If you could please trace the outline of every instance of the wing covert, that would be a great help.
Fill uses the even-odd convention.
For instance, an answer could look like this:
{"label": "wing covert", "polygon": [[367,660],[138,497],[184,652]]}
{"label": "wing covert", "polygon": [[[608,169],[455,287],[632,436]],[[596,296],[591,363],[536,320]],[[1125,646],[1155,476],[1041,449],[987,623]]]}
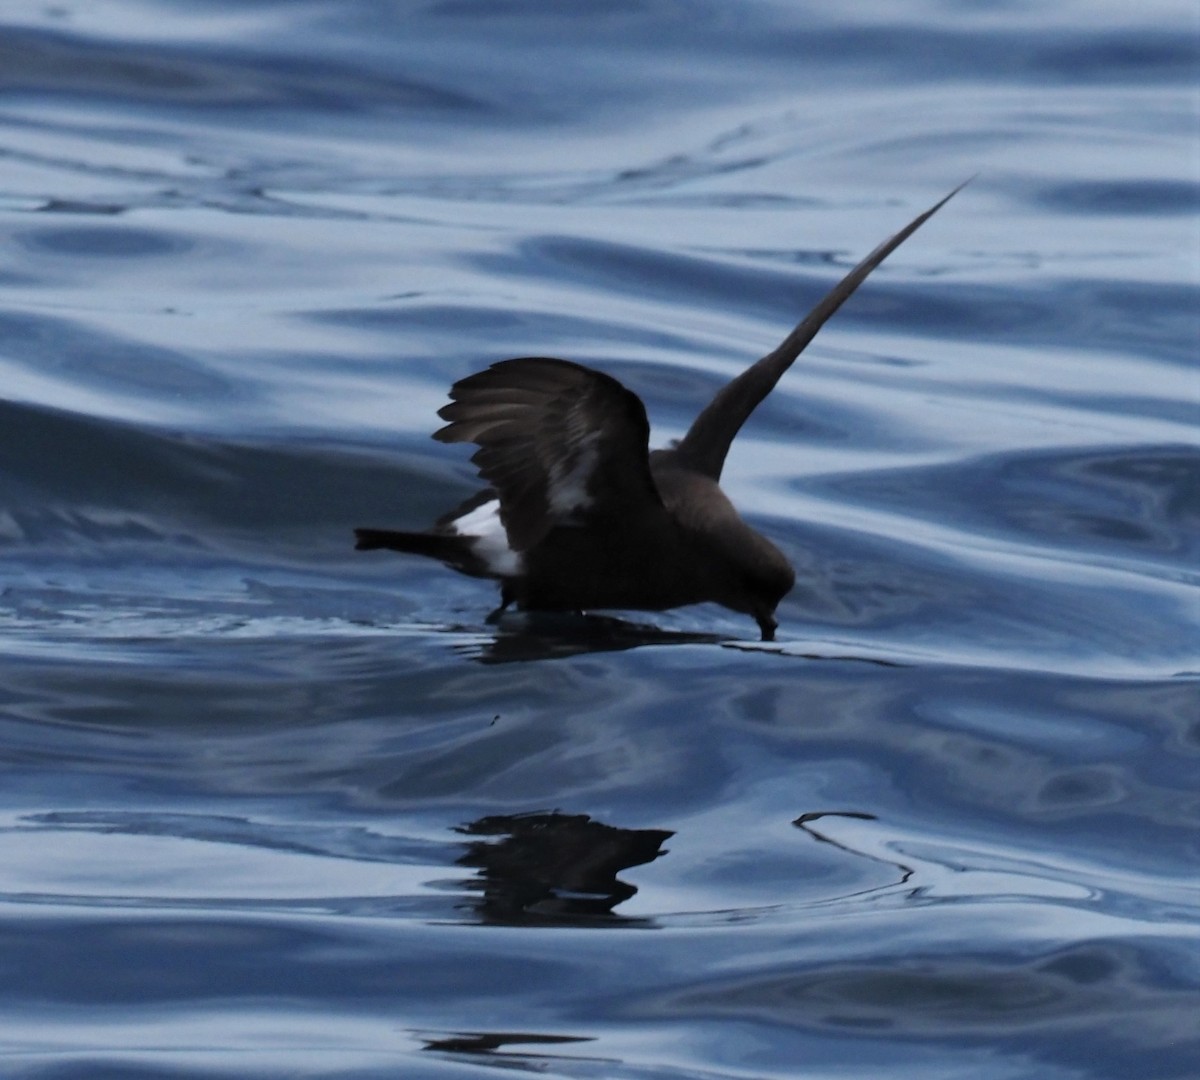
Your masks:
{"label": "wing covert", "polygon": [[432,436],[442,442],[471,442],[479,446],[472,458],[482,476],[499,494],[501,519],[514,550],[527,551],[555,526],[583,524],[594,516],[615,517],[662,504],[648,467],[649,426],[642,401],[614,378],[579,364],[554,358],[528,357],[502,361],[453,384],[450,402],[438,412],[447,424]]}

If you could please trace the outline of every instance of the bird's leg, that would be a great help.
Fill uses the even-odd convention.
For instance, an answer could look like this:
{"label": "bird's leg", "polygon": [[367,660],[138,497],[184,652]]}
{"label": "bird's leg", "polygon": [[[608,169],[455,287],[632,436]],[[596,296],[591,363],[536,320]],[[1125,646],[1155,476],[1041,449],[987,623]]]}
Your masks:
{"label": "bird's leg", "polygon": [[497,623],[513,601],[513,598],[507,586],[501,586],[501,602],[499,606],[489,613],[485,620],[486,624],[491,625]]}
{"label": "bird's leg", "polygon": [[755,613],[755,617],[761,632],[761,641],[775,641],[775,633],[778,623],[771,612],[760,611]]}

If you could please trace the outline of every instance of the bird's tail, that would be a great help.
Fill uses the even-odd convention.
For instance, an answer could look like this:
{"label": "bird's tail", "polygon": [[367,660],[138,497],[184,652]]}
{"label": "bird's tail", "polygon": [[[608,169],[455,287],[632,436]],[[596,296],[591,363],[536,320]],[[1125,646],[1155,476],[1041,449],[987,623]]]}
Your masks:
{"label": "bird's tail", "polygon": [[472,548],[472,537],[437,531],[420,532],[398,531],[368,528],[355,528],[356,550],[364,551],[384,549],[429,557],[440,561],[452,568],[471,576],[489,578],[496,576]]}
{"label": "bird's tail", "polygon": [[472,554],[465,537],[456,535],[431,532],[412,532],[365,528],[355,528],[356,550],[363,551],[385,549],[431,557],[453,565],[459,565]]}

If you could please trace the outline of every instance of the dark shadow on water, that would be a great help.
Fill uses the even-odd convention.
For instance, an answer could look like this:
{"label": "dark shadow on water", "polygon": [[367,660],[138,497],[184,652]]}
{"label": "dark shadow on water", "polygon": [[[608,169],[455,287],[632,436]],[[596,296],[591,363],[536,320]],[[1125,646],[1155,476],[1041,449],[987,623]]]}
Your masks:
{"label": "dark shadow on water", "polygon": [[566,658],[582,654],[626,650],[648,645],[699,644],[718,644],[726,639],[717,634],[663,630],[652,625],[630,622],[615,617],[589,614],[532,612],[504,616],[497,622],[495,635],[490,641],[462,646],[461,652],[482,664],[492,664]]}
{"label": "dark shadow on water", "polygon": [[774,655],[802,660],[829,662],[853,662],[888,668],[912,668],[912,664],[875,656],[805,652],[799,652],[785,642],[760,646],[756,644],[752,646],[742,642],[724,641],[722,647],[738,651],[770,653]]}
{"label": "dark shadow on water", "polygon": [[634,622],[607,615],[568,613],[524,612],[503,616],[495,624],[495,635],[490,640],[473,642],[457,647],[462,654],[482,664],[496,664],[561,659],[587,654],[629,650],[645,646],[710,645],[737,650],[764,652],[805,660],[828,661],[852,661],[886,667],[904,667],[909,665],[879,657],[797,652],[785,642],[763,644],[753,635],[740,639],[707,632],[666,630],[647,623]]}
{"label": "dark shadow on water", "polygon": [[489,816],[455,828],[456,832],[473,838],[456,864],[477,869],[477,876],[466,883],[469,890],[479,895],[468,905],[483,923],[492,925],[585,926],[607,925],[650,926],[650,921],[616,916],[613,909],[636,894],[637,888],[617,878],[622,870],[653,861],[663,854],[662,845],[673,833],[669,831],[624,829],[604,824],[583,815],[536,813]]}

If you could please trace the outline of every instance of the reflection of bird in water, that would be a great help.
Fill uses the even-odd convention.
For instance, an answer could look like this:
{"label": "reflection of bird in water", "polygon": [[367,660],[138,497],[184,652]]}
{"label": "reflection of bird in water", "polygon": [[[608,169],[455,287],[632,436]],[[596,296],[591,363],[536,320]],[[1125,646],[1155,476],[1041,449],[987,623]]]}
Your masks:
{"label": "reflection of bird in water", "polygon": [[[522,1032],[460,1032],[426,1038],[423,1049],[442,1052],[522,1059],[537,1059],[558,1056],[544,1053],[537,1053],[525,1050],[511,1051],[509,1047],[546,1047],[594,1041],[595,1036],[569,1036]],[[586,1059],[572,1058],[577,1061]]]}
{"label": "reflection of bird in water", "polygon": [[[535,613],[527,619],[498,628],[495,634],[458,645],[457,650],[483,665],[559,659],[585,654],[627,650],[650,645],[660,646],[698,644],[716,645],[735,650],[764,648],[756,644],[725,640],[718,634],[670,630],[598,614],[564,616],[560,613]],[[862,663],[891,668],[908,666],[901,662],[880,657],[803,651],[791,646],[768,646],[798,659]]]}
{"label": "reflection of bird in water", "polygon": [[482,895],[473,905],[483,921],[491,923],[587,924],[614,919],[613,908],[634,895],[637,889],[616,877],[624,869],[653,861],[662,853],[661,846],[673,833],[662,830],[634,830],[605,825],[584,815],[568,815],[555,812],[489,816],[456,829],[465,836],[495,838],[471,841],[456,863],[479,869],[479,876],[468,884]]}
{"label": "reflection of bird in water", "polygon": [[648,451],[649,426],[643,402],[614,378],[567,360],[539,357],[505,360],[455,383],[439,415],[449,422],[433,436],[440,441],[476,443],[473,461],[489,486],[422,532],[356,529],[359,550],[384,548],[432,557],[465,574],[499,581],[502,610],[514,602],[520,609],[570,611],[609,609],[657,610],[710,601],[755,617],[764,640],[774,638],[776,606],[794,584],[795,573],[782,552],[743,521],[718,485],[725,458],[739,429],[823,325],[869,274],[952,196],[953,192],[874,250],[844,277],[777,347],[721,389],[678,443],[668,449]]}
{"label": "reflection of bird in water", "polygon": [[482,664],[498,664],[536,660],[560,659],[576,655],[627,650],[649,645],[705,644],[715,645],[724,643],[720,635],[669,630],[598,614],[566,615],[559,613],[535,613],[525,620],[500,627],[491,637],[461,646],[460,651]]}

